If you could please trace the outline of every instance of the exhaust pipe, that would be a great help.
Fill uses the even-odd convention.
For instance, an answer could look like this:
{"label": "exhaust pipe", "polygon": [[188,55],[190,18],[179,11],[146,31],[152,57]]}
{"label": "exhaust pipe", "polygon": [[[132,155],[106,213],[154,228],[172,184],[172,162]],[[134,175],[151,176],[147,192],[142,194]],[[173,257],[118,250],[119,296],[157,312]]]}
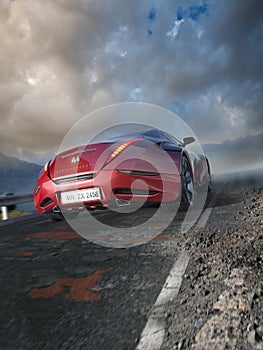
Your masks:
{"label": "exhaust pipe", "polygon": [[116,204],[119,206],[127,206],[131,204],[131,202],[127,200],[120,199],[116,199]]}
{"label": "exhaust pipe", "polygon": [[59,207],[58,206],[54,206],[52,209],[53,212],[56,213],[60,213],[61,211]]}

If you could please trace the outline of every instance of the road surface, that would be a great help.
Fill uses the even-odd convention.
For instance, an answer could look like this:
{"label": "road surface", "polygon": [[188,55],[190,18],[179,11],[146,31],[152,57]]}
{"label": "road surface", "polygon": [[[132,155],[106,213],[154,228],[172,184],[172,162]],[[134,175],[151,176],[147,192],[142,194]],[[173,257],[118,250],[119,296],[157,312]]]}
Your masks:
{"label": "road surface", "polygon": [[[0,349],[99,349],[147,349],[146,344],[153,350],[155,329],[152,320],[162,320],[160,343],[156,348],[163,349],[224,349],[227,345],[233,348],[262,349],[262,343],[262,282],[263,278],[262,269],[262,192],[259,184],[248,187],[242,182],[218,186],[208,201],[201,221],[187,233],[180,233],[180,226],[184,219],[184,213],[180,212],[172,223],[163,232],[148,243],[127,248],[114,248],[101,246],[88,241],[73,231],[66,222],[53,223],[44,217],[1,227],[0,244],[1,264]],[[153,208],[142,208],[139,214],[129,215],[129,220],[136,221],[136,217],[147,216]],[[241,310],[225,306],[238,300],[243,304]],[[112,213],[104,212],[100,214],[109,222],[116,219]],[[232,296],[234,285],[241,285],[237,299]],[[174,295],[168,294],[169,284],[175,283]],[[158,316],[158,301],[162,300],[161,315]],[[177,265],[183,255],[184,267]],[[219,341],[226,332],[225,341]],[[245,303],[250,299],[250,309]],[[150,335],[145,343],[146,334]],[[222,324],[227,324],[227,331]],[[174,283],[173,276],[177,276]]]}

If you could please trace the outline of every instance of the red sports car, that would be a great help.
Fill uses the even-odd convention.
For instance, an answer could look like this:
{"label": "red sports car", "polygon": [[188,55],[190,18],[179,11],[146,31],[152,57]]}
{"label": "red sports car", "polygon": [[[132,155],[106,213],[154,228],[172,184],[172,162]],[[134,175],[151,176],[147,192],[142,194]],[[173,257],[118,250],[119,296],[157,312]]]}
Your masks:
{"label": "red sports car", "polygon": [[195,191],[200,188],[211,189],[211,179],[209,161],[203,154],[195,154],[189,151],[187,145],[196,141],[193,137],[187,137],[180,141],[167,133],[157,129],[149,129],[145,131],[114,137],[94,142],[90,144],[73,148],[59,154],[45,165],[44,169],[40,172],[34,192],[34,204],[37,212],[42,214],[47,213],[53,220],[61,220],[65,211],[68,217],[75,217],[80,211],[111,207],[111,205],[124,206],[139,202],[164,203],[179,201],[185,207],[191,205],[195,197]]}

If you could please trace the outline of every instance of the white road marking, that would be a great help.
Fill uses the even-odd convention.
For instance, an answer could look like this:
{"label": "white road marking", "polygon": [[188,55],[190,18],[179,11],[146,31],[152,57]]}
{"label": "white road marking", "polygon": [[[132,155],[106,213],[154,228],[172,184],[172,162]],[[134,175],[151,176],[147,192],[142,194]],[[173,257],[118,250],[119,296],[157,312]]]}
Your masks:
{"label": "white road marking", "polygon": [[185,253],[181,253],[178,259],[174,264],[158,297],[154,305],[151,313],[144,329],[142,333],[141,338],[136,350],[159,350],[161,347],[164,339],[166,323],[165,319],[166,305],[174,299],[177,295],[180,289],[184,274],[189,262],[189,256]]}
{"label": "white road marking", "polygon": [[204,228],[209,218],[213,208],[207,208],[209,209],[205,209],[203,213],[199,219],[196,225],[196,229],[200,230],[200,229]]}

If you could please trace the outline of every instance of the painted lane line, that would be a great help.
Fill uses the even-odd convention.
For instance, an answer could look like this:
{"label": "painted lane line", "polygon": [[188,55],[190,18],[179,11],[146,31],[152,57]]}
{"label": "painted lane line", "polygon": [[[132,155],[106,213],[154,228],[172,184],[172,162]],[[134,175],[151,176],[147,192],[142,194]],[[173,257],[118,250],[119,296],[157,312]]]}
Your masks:
{"label": "painted lane line", "polygon": [[142,333],[141,338],[136,350],[158,350],[161,348],[164,338],[165,334],[166,320],[165,316],[166,308],[167,304],[173,300],[177,295],[180,289],[185,271],[188,265],[189,261],[189,256],[185,253],[181,253],[179,257],[171,269],[164,285],[153,307],[145,327]]}
{"label": "painted lane line", "polygon": [[207,208],[209,209],[205,209],[203,213],[199,219],[196,225],[196,229],[200,230],[200,229],[204,228],[208,220],[213,209],[214,208]]}

